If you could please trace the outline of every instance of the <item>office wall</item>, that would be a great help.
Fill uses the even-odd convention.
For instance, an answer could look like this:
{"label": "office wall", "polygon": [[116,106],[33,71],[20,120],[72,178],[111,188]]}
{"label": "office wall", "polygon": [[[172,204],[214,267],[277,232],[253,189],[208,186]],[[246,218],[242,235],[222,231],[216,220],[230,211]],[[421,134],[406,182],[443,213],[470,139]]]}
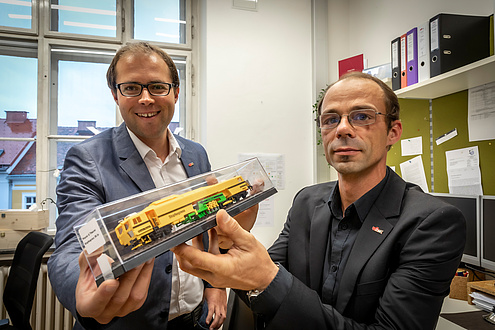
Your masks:
{"label": "office wall", "polygon": [[272,153],[285,155],[285,189],[274,196],[274,226],[256,228],[252,231],[265,246],[271,245],[281,229],[295,193],[301,188],[312,183],[313,169],[312,72],[311,37],[311,0],[282,0],[258,1],[258,11],[239,10],[232,7],[232,0],[208,0],[203,3],[206,15],[202,18],[201,29],[203,44],[201,58],[200,84],[201,98],[201,142],[207,147],[213,169],[238,162],[238,153]]}
{"label": "office wall", "polygon": [[440,12],[477,15],[491,15],[494,10],[494,0],[418,0],[414,1],[400,0],[328,0],[329,20],[330,80],[338,79],[338,60],[354,55],[363,53],[368,60],[369,67],[390,63],[390,41]]}

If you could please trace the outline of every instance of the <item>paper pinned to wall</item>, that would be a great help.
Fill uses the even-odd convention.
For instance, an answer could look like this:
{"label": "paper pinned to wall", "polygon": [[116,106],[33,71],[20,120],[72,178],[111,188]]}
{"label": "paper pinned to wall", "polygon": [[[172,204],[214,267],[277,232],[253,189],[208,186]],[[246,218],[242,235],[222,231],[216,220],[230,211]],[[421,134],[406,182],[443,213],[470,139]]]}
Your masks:
{"label": "paper pinned to wall", "polygon": [[402,156],[406,156],[421,155],[422,153],[422,137],[420,136],[418,137],[406,139],[401,140],[401,150]]}
{"label": "paper pinned to wall", "polygon": [[417,185],[425,192],[429,192],[429,189],[427,183],[423,164],[421,156],[418,156],[400,164],[400,168],[402,177],[405,181],[413,183]]}
{"label": "paper pinned to wall", "polygon": [[478,141],[495,139],[495,82],[469,89],[468,96],[468,117],[469,137],[469,141]]}
{"label": "paper pinned to wall", "polygon": [[479,155],[478,146],[469,147],[461,149],[446,151],[447,170],[448,178],[449,193],[453,194],[472,195],[481,195],[483,194],[481,182],[481,174],[479,164]]}
{"label": "paper pinned to wall", "polygon": [[257,216],[256,221],[254,227],[273,227],[274,225],[274,196],[270,196],[270,197],[266,199],[259,203],[259,207]]}

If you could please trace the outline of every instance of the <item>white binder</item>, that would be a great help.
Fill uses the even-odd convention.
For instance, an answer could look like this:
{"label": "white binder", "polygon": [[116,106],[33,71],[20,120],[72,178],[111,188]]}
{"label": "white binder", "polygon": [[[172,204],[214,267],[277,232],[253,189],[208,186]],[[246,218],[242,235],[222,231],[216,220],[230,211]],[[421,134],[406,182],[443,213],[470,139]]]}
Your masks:
{"label": "white binder", "polygon": [[424,81],[430,78],[430,42],[429,37],[430,31],[429,22],[425,22],[417,27],[418,33],[418,82]]}

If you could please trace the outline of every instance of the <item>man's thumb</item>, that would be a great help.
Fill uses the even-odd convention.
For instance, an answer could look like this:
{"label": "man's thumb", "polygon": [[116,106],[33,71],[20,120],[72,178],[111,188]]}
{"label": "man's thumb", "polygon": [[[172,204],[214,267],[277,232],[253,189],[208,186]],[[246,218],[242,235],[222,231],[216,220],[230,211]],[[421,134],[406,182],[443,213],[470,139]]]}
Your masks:
{"label": "man's thumb", "polygon": [[217,216],[217,225],[221,231],[225,234],[229,235],[234,233],[240,226],[235,219],[234,219],[224,210],[222,209],[218,211]]}

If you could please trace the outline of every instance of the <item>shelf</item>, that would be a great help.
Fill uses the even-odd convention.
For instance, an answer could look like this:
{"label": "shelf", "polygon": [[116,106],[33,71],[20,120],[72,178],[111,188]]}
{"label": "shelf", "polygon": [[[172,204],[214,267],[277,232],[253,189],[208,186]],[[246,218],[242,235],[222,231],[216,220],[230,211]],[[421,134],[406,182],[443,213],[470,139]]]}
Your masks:
{"label": "shelf", "polygon": [[468,303],[472,305],[474,303],[472,302],[473,298],[469,295],[473,292],[479,291],[480,292],[486,293],[491,295],[495,295],[495,281],[493,280],[489,280],[487,281],[479,281],[469,282],[467,283],[467,287]]}
{"label": "shelf", "polygon": [[396,95],[400,98],[423,99],[433,99],[485,84],[495,81],[495,55],[489,57],[437,76],[417,84],[395,91]]}

